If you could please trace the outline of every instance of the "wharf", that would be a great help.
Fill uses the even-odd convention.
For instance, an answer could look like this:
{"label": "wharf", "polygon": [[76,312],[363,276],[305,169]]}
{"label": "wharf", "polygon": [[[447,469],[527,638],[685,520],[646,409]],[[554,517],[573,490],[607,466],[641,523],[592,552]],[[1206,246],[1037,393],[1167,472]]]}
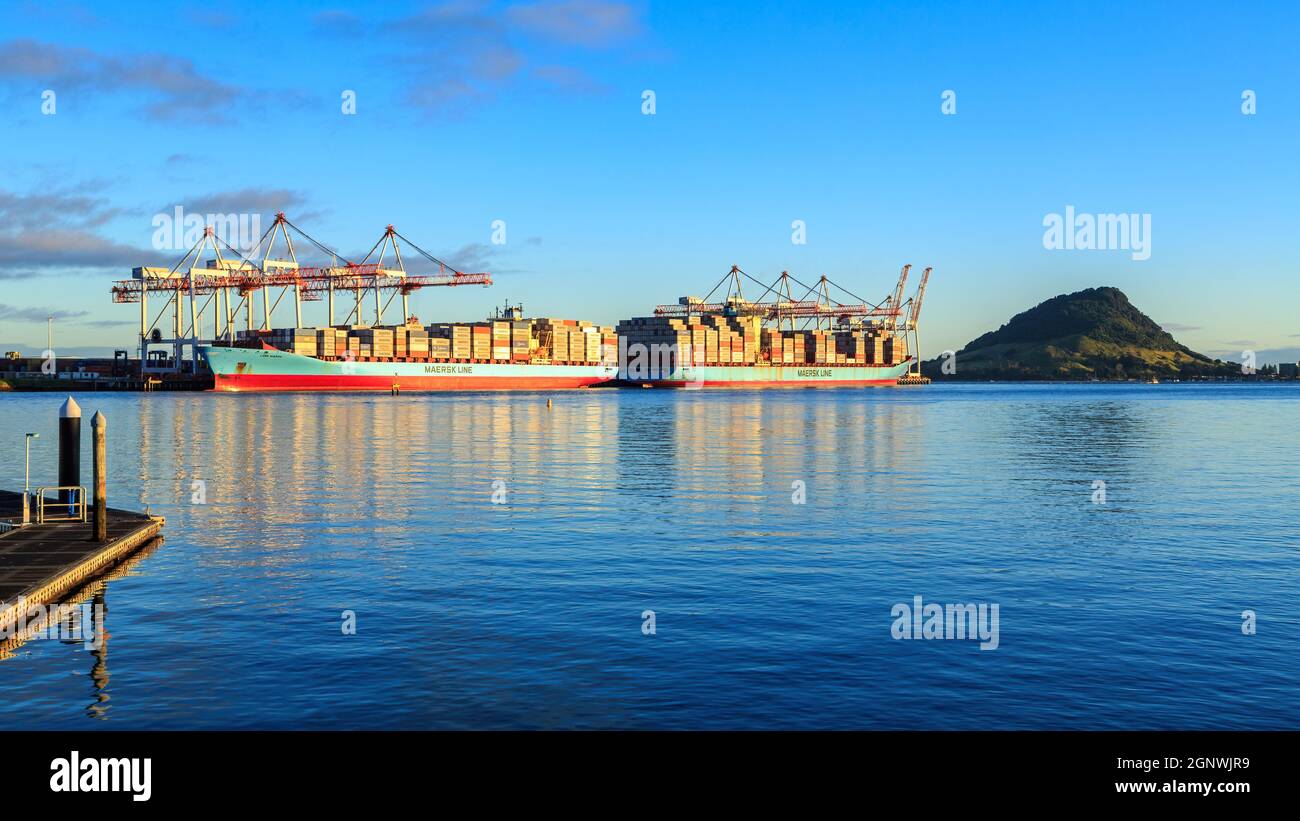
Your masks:
{"label": "wharf", "polygon": [[144,377],[138,375],[94,378],[73,379],[27,374],[0,374],[0,391],[31,392],[47,391],[52,392],[68,392],[129,391],[140,392],[163,391],[208,391],[214,388],[214,379],[211,374],[187,375],[178,376],[167,374],[159,376],[151,375]]}
{"label": "wharf", "polygon": [[[107,538],[103,543],[93,540],[91,523],[78,521],[31,524],[0,532],[0,627],[14,624],[21,607],[59,602],[62,596],[81,587],[110,570],[159,535],[164,523],[162,517],[108,507],[107,516]],[[0,490],[0,522],[21,521],[22,493]]]}

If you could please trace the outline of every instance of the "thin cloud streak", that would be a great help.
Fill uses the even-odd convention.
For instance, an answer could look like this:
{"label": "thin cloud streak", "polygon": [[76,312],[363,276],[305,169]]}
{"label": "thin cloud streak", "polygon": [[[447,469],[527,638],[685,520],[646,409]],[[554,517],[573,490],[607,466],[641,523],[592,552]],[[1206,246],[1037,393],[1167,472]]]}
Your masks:
{"label": "thin cloud streak", "polygon": [[232,122],[232,112],[262,111],[270,102],[280,107],[299,108],[309,99],[304,93],[262,91],[220,81],[201,72],[189,59],[159,52],[137,53],[121,56],[98,52],[88,48],[61,45],[28,38],[19,38],[0,43],[0,87],[14,93],[29,93],[33,85],[60,95],[87,92],[97,96],[116,94],[142,96],[147,99],[143,112],[148,119],[159,122],[184,122],[200,115],[209,123]]}
{"label": "thin cloud streak", "polygon": [[0,320],[19,322],[36,322],[45,323],[49,317],[55,320],[75,319],[89,315],[87,311],[70,311],[45,307],[25,307],[0,304]]}
{"label": "thin cloud streak", "polygon": [[219,115],[249,98],[247,90],[208,77],[200,73],[189,60],[160,53],[134,54],[124,57],[101,54],[86,48],[65,46],[23,38],[0,44],[0,82],[13,89],[28,86],[34,81],[59,93],[86,91],[98,93],[141,93],[154,99],[143,109],[150,119],[169,121],[187,118],[194,114]]}
{"label": "thin cloud streak", "polygon": [[407,74],[406,102],[429,113],[455,117],[475,105],[488,103],[504,92],[522,83],[539,85],[544,90],[585,93],[605,90],[603,86],[576,67],[554,62],[552,53],[545,64],[534,65],[522,42],[539,43],[563,51],[606,49],[641,35],[643,29],[638,10],[630,4],[605,0],[565,0],[497,6],[474,0],[452,0],[381,26],[382,33],[405,40],[416,48],[396,58]]}
{"label": "thin cloud streak", "polygon": [[630,4],[600,0],[560,0],[552,2],[539,2],[514,5],[505,10],[505,19],[514,27],[535,36],[560,43],[591,48],[609,48],[640,35],[642,31],[641,22],[636,11]]}
{"label": "thin cloud streak", "polygon": [[109,205],[106,199],[91,194],[80,188],[68,188],[32,194],[20,194],[0,188],[0,279],[14,281],[58,273],[67,273],[91,269],[103,270],[124,269],[143,264],[155,264],[161,261],[159,254],[151,249],[135,248],[107,238],[98,233],[109,221],[130,216],[130,210]]}

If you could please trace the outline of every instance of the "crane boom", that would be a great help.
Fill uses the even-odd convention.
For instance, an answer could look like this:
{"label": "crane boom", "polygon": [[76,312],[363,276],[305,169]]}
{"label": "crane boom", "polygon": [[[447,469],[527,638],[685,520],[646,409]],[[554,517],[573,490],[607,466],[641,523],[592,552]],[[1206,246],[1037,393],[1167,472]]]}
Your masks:
{"label": "crane boom", "polygon": [[925,293],[928,281],[932,268],[927,266],[923,271],[916,295],[913,299],[910,315],[907,322],[907,328],[910,330],[916,330],[920,311]]}
{"label": "crane boom", "polygon": [[902,267],[889,307],[896,309],[901,308],[906,283],[911,266],[911,264],[907,264]]}
{"label": "crane boom", "polygon": [[[654,312],[656,316],[692,316],[708,314],[728,314],[740,316],[756,316],[768,320],[803,318],[882,318],[885,323],[896,324],[906,316],[902,306],[889,295],[879,305],[863,300],[847,304],[835,302],[825,295],[826,285],[836,285],[823,275],[819,281],[822,291],[820,295],[813,294],[818,286],[808,287],[808,292],[796,300],[789,288],[789,281],[799,282],[785,272],[761,294],[758,300],[747,300],[739,296],[740,275],[751,278],[735,265],[731,270],[703,300],[684,298],[682,302],[657,306]],[[709,298],[725,281],[731,283],[725,302],[709,302]],[[904,276],[911,265],[904,267]],[[770,294],[774,297],[765,300]]]}
{"label": "crane boom", "polygon": [[897,317],[900,312],[886,305],[876,306],[868,304],[826,304],[811,300],[795,300],[774,302],[693,303],[689,305],[673,304],[658,305],[653,312],[657,316],[685,316],[690,315],[734,313],[738,315],[761,316],[765,318],[790,317],[825,317],[846,316]]}
{"label": "crane boom", "polygon": [[[306,298],[333,289],[393,290],[404,295],[425,287],[493,284],[491,275],[485,272],[469,273],[460,271],[419,248],[389,226],[364,261],[324,266],[299,266],[286,228],[302,232],[280,213],[258,247],[278,230],[282,235],[289,250],[290,260],[270,259],[270,242],[260,263],[240,256],[225,256],[211,227],[207,228],[202,238],[178,264],[169,269],[144,267],[134,268],[132,279],[116,281],[111,289],[114,302],[137,303],[147,292],[211,294],[228,289],[242,295],[272,287],[294,287]],[[407,274],[395,239],[406,241],[429,261],[437,265],[437,272],[429,274]],[[210,244],[215,258],[205,267],[199,267],[203,249]],[[391,248],[396,265],[384,265],[384,247]],[[307,234],[301,234],[319,248],[324,248]],[[371,259],[376,250],[380,251],[376,259]]]}

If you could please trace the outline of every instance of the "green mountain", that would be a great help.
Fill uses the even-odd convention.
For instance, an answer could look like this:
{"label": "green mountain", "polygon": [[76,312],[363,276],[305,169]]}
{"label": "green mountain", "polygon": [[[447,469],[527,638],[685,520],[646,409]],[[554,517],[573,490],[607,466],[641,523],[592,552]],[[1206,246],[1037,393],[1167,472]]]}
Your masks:
{"label": "green mountain", "polygon": [[942,373],[943,357],[922,363],[923,373],[935,379],[996,379],[1019,380],[1050,379],[1122,379],[1160,377],[1188,378],[1198,376],[1240,374],[1239,366],[1216,360],[1186,348],[1131,303],[1123,292],[1114,287],[1099,287],[1054,297],[1016,316],[997,330],[983,334],[955,354],[955,374]]}

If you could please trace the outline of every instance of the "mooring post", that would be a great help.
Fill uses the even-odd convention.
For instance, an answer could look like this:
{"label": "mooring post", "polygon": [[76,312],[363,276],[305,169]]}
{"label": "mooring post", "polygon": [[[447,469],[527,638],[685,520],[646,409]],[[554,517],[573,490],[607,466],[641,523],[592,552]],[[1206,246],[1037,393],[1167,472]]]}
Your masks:
{"label": "mooring post", "polygon": [[93,463],[93,520],[94,526],[93,531],[95,540],[102,542],[107,540],[106,476],[107,469],[106,460],[106,417],[98,410],[92,419]]}
{"label": "mooring post", "polygon": [[[58,482],[61,487],[75,487],[80,485],[80,434],[81,412],[80,407],[70,395],[60,408],[59,433]],[[74,512],[75,490],[65,490],[60,492],[61,500],[69,506],[69,515]]]}
{"label": "mooring post", "polygon": [[24,483],[22,503],[22,524],[27,525],[31,523],[30,514],[30,446],[33,439],[40,438],[38,433],[29,432],[25,434],[25,464]]}

